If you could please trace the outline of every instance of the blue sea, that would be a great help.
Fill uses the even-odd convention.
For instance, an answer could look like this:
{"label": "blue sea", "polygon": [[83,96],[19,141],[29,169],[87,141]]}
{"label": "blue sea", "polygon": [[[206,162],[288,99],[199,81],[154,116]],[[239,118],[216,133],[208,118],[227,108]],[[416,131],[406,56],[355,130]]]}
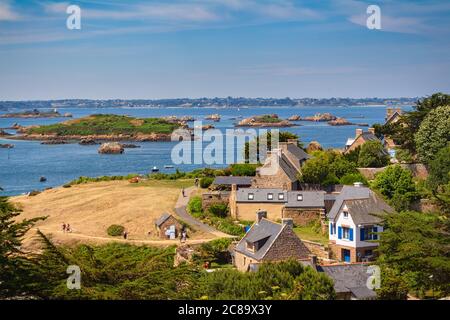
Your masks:
{"label": "blue sea", "polygon": [[[11,149],[0,148],[0,186],[5,190],[0,195],[15,195],[61,185],[81,176],[125,175],[130,173],[147,174],[155,166],[159,168],[161,172],[174,172],[176,168],[183,171],[187,171],[202,167],[222,167],[226,165],[186,164],[174,165],[174,168],[164,169],[164,165],[172,165],[171,152],[177,142],[149,142],[135,143],[142,147],[133,149],[125,149],[125,153],[120,155],[101,155],[97,153],[98,145],[90,146],[82,146],[78,144],[54,145],[42,145],[36,141],[20,141],[0,139],[0,143],[11,143],[16,146]],[[234,123],[238,121],[237,117],[245,118],[256,115],[277,113],[281,118],[287,118],[295,114],[305,117],[327,112],[346,119],[353,123],[383,123],[386,111],[386,106],[322,107],[303,107],[279,107],[275,108],[253,107],[236,109],[232,108],[70,108],[59,109],[61,113],[70,112],[75,119],[92,114],[116,114],[143,117],[183,116],[188,115],[202,121],[206,124],[211,123],[218,129],[223,131],[228,128],[234,128]],[[358,126],[330,126],[326,123],[318,123],[301,121],[297,122],[298,126],[281,129],[297,134],[306,146],[311,141],[318,141],[324,148],[343,148],[348,137],[353,137]],[[10,127],[16,122],[23,126],[50,124],[68,120],[64,118],[40,119],[26,119],[0,118],[0,128]],[[220,122],[204,121],[205,116],[216,113],[220,114],[222,118]],[[46,176],[47,182],[39,182],[41,176]],[[10,110],[7,112],[16,112],[24,110]]]}

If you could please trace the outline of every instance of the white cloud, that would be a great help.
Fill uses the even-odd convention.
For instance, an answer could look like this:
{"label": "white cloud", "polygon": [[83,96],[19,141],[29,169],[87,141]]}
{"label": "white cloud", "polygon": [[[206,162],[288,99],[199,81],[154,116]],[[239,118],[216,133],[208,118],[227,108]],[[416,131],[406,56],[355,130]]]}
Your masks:
{"label": "white cloud", "polygon": [[6,2],[2,2],[4,3],[0,3],[0,21],[12,21],[19,20],[20,18],[20,16],[12,10],[11,6]]}

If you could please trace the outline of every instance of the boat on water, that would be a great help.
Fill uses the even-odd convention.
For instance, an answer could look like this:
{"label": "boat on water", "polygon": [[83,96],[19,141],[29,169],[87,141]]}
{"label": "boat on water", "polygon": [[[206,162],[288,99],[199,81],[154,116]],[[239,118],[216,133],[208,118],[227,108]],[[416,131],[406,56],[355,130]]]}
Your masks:
{"label": "boat on water", "polygon": [[159,169],[155,166],[150,170],[153,172],[159,172]]}
{"label": "boat on water", "polygon": [[175,167],[172,165],[165,165],[164,168],[169,169],[171,169]]}

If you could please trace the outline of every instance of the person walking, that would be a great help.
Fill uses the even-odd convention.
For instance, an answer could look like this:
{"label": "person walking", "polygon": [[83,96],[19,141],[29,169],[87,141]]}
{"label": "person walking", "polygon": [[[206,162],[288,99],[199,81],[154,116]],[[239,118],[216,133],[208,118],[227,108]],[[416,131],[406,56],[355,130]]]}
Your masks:
{"label": "person walking", "polygon": [[185,197],[185,190],[186,189],[182,188],[182,196]]}
{"label": "person walking", "polygon": [[127,240],[128,234],[128,232],[126,231],[124,231],[123,236],[124,239]]}
{"label": "person walking", "polygon": [[62,226],[62,230],[65,234],[66,230],[66,225],[63,221]]}

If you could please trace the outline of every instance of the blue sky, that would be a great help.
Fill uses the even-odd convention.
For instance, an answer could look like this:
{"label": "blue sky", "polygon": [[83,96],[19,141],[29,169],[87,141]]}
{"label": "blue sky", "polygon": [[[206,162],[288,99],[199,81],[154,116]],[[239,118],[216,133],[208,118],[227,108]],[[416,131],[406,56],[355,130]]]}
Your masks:
{"label": "blue sky", "polygon": [[[450,1],[420,1],[394,0],[374,1],[338,0],[333,1],[249,0],[197,0],[153,1],[145,0],[40,1],[0,0],[0,100],[19,100],[75,98],[110,99],[246,96],[251,97],[413,97],[427,95],[437,91],[450,92]],[[67,30],[66,25],[66,8],[70,3],[81,7],[82,30]],[[369,30],[365,24],[368,4],[380,5],[382,30]]]}

